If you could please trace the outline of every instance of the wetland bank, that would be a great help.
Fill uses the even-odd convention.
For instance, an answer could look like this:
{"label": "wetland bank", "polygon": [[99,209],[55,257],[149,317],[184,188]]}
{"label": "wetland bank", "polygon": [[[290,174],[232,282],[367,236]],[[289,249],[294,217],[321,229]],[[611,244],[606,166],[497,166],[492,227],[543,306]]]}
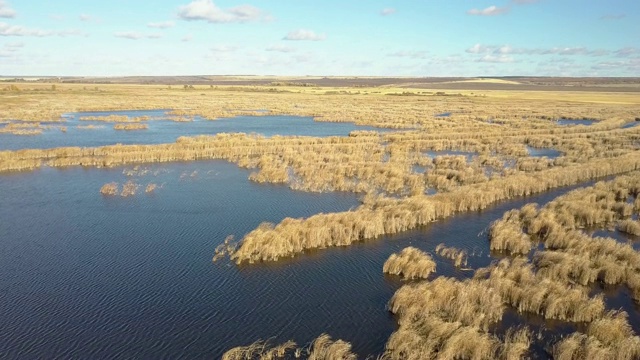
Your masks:
{"label": "wetland bank", "polygon": [[[0,152],[0,182],[2,222],[2,332],[10,335],[0,348],[2,356],[119,357],[189,357],[266,358],[273,345],[272,357],[358,358],[381,355],[390,359],[447,358],[570,358],[597,357],[638,358],[639,339],[637,226],[640,158],[640,127],[629,126],[640,113],[640,99],[636,93],[467,91],[445,92],[394,86],[346,88],[283,86],[202,86],[184,90],[155,85],[99,85],[99,91],[79,85],[16,84],[22,91],[2,91],[1,119],[9,145]],[[101,188],[116,182],[119,196],[125,184],[136,190],[123,197],[101,193]],[[115,124],[148,124],[147,130],[115,131]],[[157,139],[144,134],[166,125]],[[40,134],[21,135],[23,129],[42,130]],[[593,231],[609,233],[611,238],[590,236]]]}

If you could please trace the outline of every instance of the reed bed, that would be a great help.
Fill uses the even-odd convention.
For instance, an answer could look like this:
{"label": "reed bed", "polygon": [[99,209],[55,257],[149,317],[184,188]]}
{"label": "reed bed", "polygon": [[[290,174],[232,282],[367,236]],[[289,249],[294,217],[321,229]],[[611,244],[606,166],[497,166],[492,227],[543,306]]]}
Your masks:
{"label": "reed bed", "polygon": [[441,243],[436,246],[435,251],[439,256],[452,260],[453,263],[456,268],[467,267],[468,255],[467,251],[462,249],[458,249],[454,247],[448,247],[443,243]]}
{"label": "reed bed", "polygon": [[103,185],[100,190],[100,193],[104,195],[114,196],[118,194],[119,192],[119,187],[117,183],[113,182],[112,183],[108,183]]}
{"label": "reed bed", "polygon": [[118,124],[114,125],[114,130],[124,130],[128,131],[135,130],[144,130],[148,129],[148,125],[146,124],[132,123],[128,123],[124,124]]}
{"label": "reed bed", "polygon": [[270,346],[266,341],[258,341],[250,345],[237,347],[229,350],[222,356],[222,360],[271,360],[297,358],[311,360],[354,360],[357,358],[355,354],[351,352],[351,345],[347,342],[340,340],[334,340],[327,334],[322,334],[318,338],[314,339],[308,347],[298,347],[296,343],[290,340],[277,346]]}
{"label": "reed bed", "polygon": [[392,254],[385,262],[383,266],[383,273],[398,275],[408,279],[422,278],[424,279],[428,278],[430,274],[436,271],[436,264],[428,253],[426,253],[414,247],[407,247],[397,254]]}
{"label": "reed bed", "polygon": [[499,251],[511,254],[517,254],[526,255],[531,251],[533,244],[528,235],[523,230],[523,224],[519,210],[512,210],[504,214],[502,218],[492,223],[489,231],[490,247],[491,251]]}
{"label": "reed bed", "polygon": [[576,332],[554,345],[552,352],[554,359],[565,360],[592,359],[611,359],[630,360],[640,358],[640,337],[635,336],[628,322],[626,313],[621,311],[611,311],[601,318],[590,323],[587,328],[586,333]]}
{"label": "reed bed", "polygon": [[622,221],[621,221],[618,226],[619,230],[623,232],[637,236],[640,236],[640,221],[636,220],[627,219]]}
{"label": "reed bed", "polygon": [[398,318],[399,327],[388,340],[384,357],[391,359],[432,359],[441,358],[446,359],[461,358],[468,359],[511,359],[523,357],[528,351],[532,336],[528,329],[510,329],[503,338],[489,333],[489,328],[500,321],[504,313],[505,306],[498,292],[487,286],[481,281],[469,279],[464,281],[439,276],[433,281],[428,281],[403,286],[393,295],[388,307]]}
{"label": "reed bed", "polygon": [[637,169],[640,164],[640,158],[623,156],[614,163],[607,161],[595,161],[585,164],[572,166],[570,172],[559,169],[553,169],[531,175],[517,175],[459,188],[450,192],[431,196],[419,195],[401,199],[393,199],[382,197],[370,197],[363,205],[352,211],[329,214],[318,214],[305,219],[285,219],[280,224],[262,226],[246,235],[241,241],[238,250],[230,256],[237,262],[274,261],[282,257],[292,256],[307,249],[320,248],[332,246],[345,246],[357,241],[372,239],[385,234],[392,234],[408,230],[427,223],[450,216],[460,211],[479,210],[494,202],[519,196],[524,196],[548,190],[554,187],[573,184],[595,177],[608,175]]}

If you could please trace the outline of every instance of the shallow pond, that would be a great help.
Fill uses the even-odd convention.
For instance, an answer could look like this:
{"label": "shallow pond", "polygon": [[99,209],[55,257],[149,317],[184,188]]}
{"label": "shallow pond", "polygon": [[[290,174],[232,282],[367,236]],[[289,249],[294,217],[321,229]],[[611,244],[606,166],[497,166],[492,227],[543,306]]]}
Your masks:
{"label": "shallow pond", "polygon": [[468,163],[470,163],[474,158],[478,156],[478,153],[474,152],[465,151],[451,150],[442,150],[440,151],[424,151],[423,154],[428,157],[432,158],[432,159],[439,156],[459,156],[461,155],[466,157],[467,164]]}
{"label": "shallow pond", "polygon": [[580,125],[589,126],[594,124],[598,122],[597,120],[589,119],[560,119],[556,121],[557,126],[558,125],[565,126],[571,126]]}
{"label": "shallow pond", "polygon": [[[49,148],[69,146],[91,147],[118,144],[147,144],[174,143],[178,137],[234,132],[255,133],[267,136],[279,135],[286,136],[292,135],[321,137],[334,136],[346,136],[353,130],[372,130],[381,131],[386,130],[365,126],[358,126],[352,123],[318,122],[309,117],[285,116],[242,116],[213,120],[208,120],[195,116],[192,121],[184,122],[173,121],[167,110],[138,111],[131,111],[88,112],[68,113],[62,117],[67,121],[59,123],[41,123],[44,127],[42,134],[26,136],[0,133],[0,150],[12,150],[28,148]],[[104,117],[109,115],[135,117],[149,116],[150,120],[139,122],[147,125],[148,129],[138,130],[114,130],[114,122],[80,120],[81,117]],[[60,126],[66,127],[66,132],[61,131]]]}
{"label": "shallow pond", "polygon": [[[466,213],[412,231],[346,247],[307,252],[301,256],[271,264],[237,265],[210,262],[214,249],[229,233],[240,237],[263,221],[277,222],[286,216],[305,217],[320,212],[342,211],[358,205],[356,195],[343,193],[314,194],[292,191],[285,186],[261,185],[247,181],[248,172],[224,161],[176,163],[109,169],[43,169],[31,172],[0,175],[0,219],[0,330],[0,358],[218,358],[231,347],[273,337],[275,342],[293,339],[302,345],[324,332],[353,343],[354,350],[362,356],[380,353],[396,324],[385,305],[402,283],[396,276],[383,276],[382,265],[390,254],[411,244],[432,253],[439,242],[469,250],[469,265],[474,268],[488,265],[494,258],[489,254],[486,228],[505,211],[530,202],[544,203],[574,186],[534,197],[505,202],[485,211]],[[130,178],[142,186],[134,197],[103,197],[98,191],[104,183],[115,181],[121,184]],[[469,277],[473,272],[456,270],[449,261],[436,257],[439,275]],[[148,182],[159,185],[152,194],[143,192]]]}
{"label": "shallow pond", "polygon": [[550,159],[554,159],[563,155],[560,151],[550,148],[538,148],[527,146],[526,147],[530,157],[546,157]]}
{"label": "shallow pond", "polygon": [[633,128],[634,127],[640,125],[640,121],[637,121],[633,122],[627,123],[620,127],[623,129]]}

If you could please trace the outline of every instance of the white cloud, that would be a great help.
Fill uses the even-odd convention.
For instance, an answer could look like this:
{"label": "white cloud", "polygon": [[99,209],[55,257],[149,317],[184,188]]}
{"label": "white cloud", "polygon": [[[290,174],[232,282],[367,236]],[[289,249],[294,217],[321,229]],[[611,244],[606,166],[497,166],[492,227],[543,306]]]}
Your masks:
{"label": "white cloud", "polygon": [[294,31],[289,32],[283,39],[285,40],[300,41],[321,41],[326,39],[326,34],[317,34],[313,31],[304,29],[299,29]]}
{"label": "white cloud", "polygon": [[150,28],[163,29],[165,29],[170,28],[176,25],[175,24],[173,21],[165,21],[163,22],[151,22],[146,25]]}
{"label": "white cloud", "polygon": [[212,0],[195,0],[190,3],[179,7],[178,10],[178,16],[185,20],[203,20],[212,23],[223,23],[244,22],[262,20],[268,20],[270,17],[258,8],[250,5],[241,5],[227,9],[223,9],[215,5]]}
{"label": "white cloud", "polygon": [[477,58],[476,62],[497,63],[511,63],[515,62],[515,58],[505,55],[496,55],[488,54],[478,59]]}
{"label": "white cloud", "polygon": [[505,55],[509,54],[514,55],[565,55],[602,56],[609,55],[610,51],[603,49],[589,49],[585,47],[565,47],[543,48],[515,48],[509,45],[498,46],[490,45],[475,44],[475,45],[465,50],[467,53],[476,54],[484,54]]}
{"label": "white cloud", "polygon": [[15,18],[17,14],[15,10],[11,8],[7,2],[3,0],[0,0],[0,18]]}
{"label": "white cloud", "polygon": [[468,53],[477,54],[481,54],[493,51],[495,48],[491,46],[487,46],[479,44],[476,44],[470,48],[469,48],[465,51]]}
{"label": "white cloud", "polygon": [[493,5],[483,9],[477,9],[475,8],[467,11],[467,14],[471,15],[488,16],[492,16],[504,14],[509,12],[510,8],[508,7],[498,7],[494,5]]}
{"label": "white cloud", "polygon": [[193,35],[192,34],[188,34],[184,36],[181,40],[183,42],[189,42],[193,39]]}
{"label": "white cloud", "polygon": [[637,54],[640,55],[640,48],[632,47],[625,47],[615,51],[616,56],[621,57],[627,57],[632,56]]}
{"label": "white cloud", "polygon": [[219,53],[229,53],[234,52],[238,50],[238,47],[234,46],[226,45],[216,45],[218,46],[214,46],[210,49],[214,52]]}
{"label": "white cloud", "polygon": [[8,25],[10,24],[0,22],[0,36],[32,36],[41,37],[54,35],[54,32],[48,30],[44,30],[33,28],[28,28],[23,26],[15,25]]}
{"label": "white cloud", "polygon": [[279,45],[272,45],[268,47],[265,49],[266,51],[275,52],[279,52],[286,53],[295,52],[295,49],[293,48],[277,44]]}
{"label": "white cloud", "polygon": [[592,66],[592,70],[596,70],[615,71],[626,70],[632,73],[637,73],[640,69],[640,58],[632,58],[634,59],[629,59],[617,61],[610,61],[600,62]]}
{"label": "white cloud", "polygon": [[93,17],[91,15],[87,14],[80,14],[78,19],[84,22],[88,22],[93,20]]}
{"label": "white cloud", "polygon": [[395,57],[399,57],[415,59],[426,59],[427,57],[427,52],[425,51],[396,51],[398,52],[389,53],[388,56]]}
{"label": "white cloud", "polygon": [[162,37],[162,35],[160,34],[145,34],[137,32],[125,31],[127,32],[118,32],[114,33],[114,36],[120,38],[132,40],[137,40],[146,38],[149,39],[158,39]]}
{"label": "white cloud", "polygon": [[391,15],[397,12],[395,8],[385,8],[379,13],[383,16],[386,16]]}

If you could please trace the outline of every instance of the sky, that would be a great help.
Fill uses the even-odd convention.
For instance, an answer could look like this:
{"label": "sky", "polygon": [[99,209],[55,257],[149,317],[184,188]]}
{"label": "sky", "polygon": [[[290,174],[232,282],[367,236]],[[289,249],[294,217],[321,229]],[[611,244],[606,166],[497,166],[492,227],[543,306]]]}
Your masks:
{"label": "sky", "polygon": [[122,76],[147,75],[412,76],[631,76],[640,77],[640,0],[265,0],[232,1],[228,0],[111,0],[107,1],[77,0],[0,0],[0,76]]}

